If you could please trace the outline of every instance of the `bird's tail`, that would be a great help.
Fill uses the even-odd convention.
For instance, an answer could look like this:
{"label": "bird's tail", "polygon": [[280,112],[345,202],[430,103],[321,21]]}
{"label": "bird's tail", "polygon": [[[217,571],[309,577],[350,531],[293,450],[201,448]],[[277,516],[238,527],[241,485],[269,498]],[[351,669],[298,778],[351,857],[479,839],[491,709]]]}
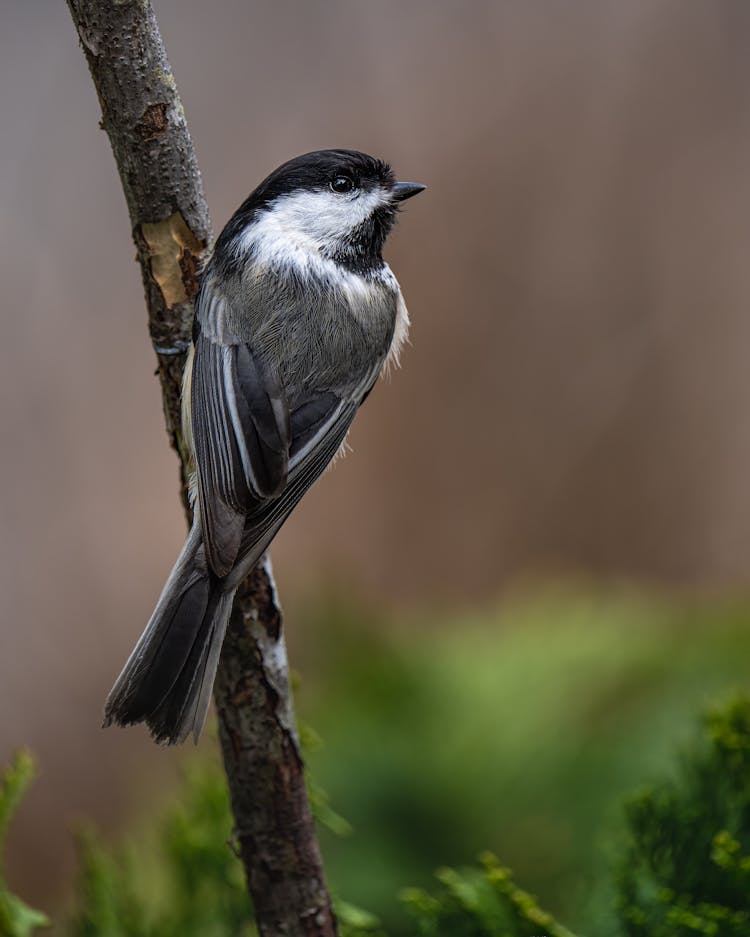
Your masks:
{"label": "bird's tail", "polygon": [[105,704],[105,726],[113,724],[126,725],[145,722],[155,740],[172,744],[182,742],[191,731],[197,741],[205,721],[222,644],[234,597],[234,590],[226,591],[224,584],[207,570],[199,524],[195,524],[163,590],[153,615],[110,693]]}

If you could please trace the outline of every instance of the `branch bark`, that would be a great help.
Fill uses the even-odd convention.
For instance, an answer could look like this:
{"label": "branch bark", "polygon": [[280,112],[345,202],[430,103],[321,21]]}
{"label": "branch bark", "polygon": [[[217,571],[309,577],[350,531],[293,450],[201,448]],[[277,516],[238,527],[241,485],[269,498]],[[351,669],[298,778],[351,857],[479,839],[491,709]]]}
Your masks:
{"label": "branch bark", "polygon": [[[102,125],[110,140],[124,190],[144,284],[150,335],[157,357],[166,425],[171,443],[180,456],[181,494],[187,515],[186,455],[180,422],[181,379],[189,343],[199,267],[211,240],[211,227],[194,150],[150,0],[67,0],[101,105]],[[260,933],[264,937],[336,937],[336,929],[308,799],[291,697],[281,616],[269,561],[256,568],[238,592],[222,654],[214,692],[224,761],[240,851]]]}

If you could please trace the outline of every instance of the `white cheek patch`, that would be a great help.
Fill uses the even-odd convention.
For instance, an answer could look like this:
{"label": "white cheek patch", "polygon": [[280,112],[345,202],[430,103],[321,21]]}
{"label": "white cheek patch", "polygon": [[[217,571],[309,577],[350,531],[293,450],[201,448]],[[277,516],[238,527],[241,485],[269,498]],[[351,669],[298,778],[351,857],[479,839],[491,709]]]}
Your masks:
{"label": "white cheek patch", "polygon": [[376,209],[390,201],[390,193],[380,188],[353,194],[339,194],[326,190],[311,192],[302,191],[281,196],[272,202],[237,239],[238,252],[252,252],[256,261],[262,265],[274,263],[292,264],[303,271],[318,267],[318,262],[331,263],[319,255],[322,250],[335,253],[337,246],[355,229],[368,219]]}
{"label": "white cheek patch", "polygon": [[291,235],[298,231],[317,242],[321,246],[326,246],[345,237],[354,229],[363,223],[376,209],[390,200],[389,194],[379,187],[369,191],[358,191],[346,194],[338,194],[328,190],[310,192],[302,191],[279,197],[269,207],[267,215],[272,218]]}

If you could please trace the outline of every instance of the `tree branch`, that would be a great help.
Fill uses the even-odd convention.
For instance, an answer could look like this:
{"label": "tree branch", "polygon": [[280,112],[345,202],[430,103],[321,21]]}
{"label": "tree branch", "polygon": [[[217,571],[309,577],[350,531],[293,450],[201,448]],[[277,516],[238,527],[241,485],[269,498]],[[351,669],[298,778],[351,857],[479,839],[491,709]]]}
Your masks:
{"label": "tree branch", "polygon": [[[150,2],[143,0],[67,0],[101,104],[103,127],[109,136],[127,202],[145,290],[150,335],[157,357],[167,431],[181,461],[181,493],[187,514],[186,455],[180,427],[180,397],[182,373],[189,344],[199,266],[210,243],[211,230],[198,167],[182,107]],[[304,770],[295,726],[281,618],[269,562],[259,565],[239,590],[223,649],[214,692],[218,713],[221,743],[241,855],[261,937],[335,937],[336,929],[305,786]]]}

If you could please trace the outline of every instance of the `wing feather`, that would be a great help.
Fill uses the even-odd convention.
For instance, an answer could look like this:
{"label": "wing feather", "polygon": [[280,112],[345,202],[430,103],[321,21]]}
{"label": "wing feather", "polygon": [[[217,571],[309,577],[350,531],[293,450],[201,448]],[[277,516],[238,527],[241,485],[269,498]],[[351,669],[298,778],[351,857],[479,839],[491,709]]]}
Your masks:
{"label": "wing feather", "polygon": [[247,517],[241,541],[241,568],[238,567],[238,578],[244,576],[258,561],[295,506],[323,472],[343,443],[359,404],[352,400],[346,402],[338,401],[336,408],[338,412],[314,445],[305,447],[307,454],[293,466],[290,472],[287,486],[279,496],[260,505],[257,511]]}
{"label": "wing feather", "polygon": [[196,343],[191,384],[191,421],[195,455],[199,505],[208,561],[216,575],[225,576],[234,565],[238,554],[246,509],[250,495],[239,451],[237,439],[228,416],[230,412],[226,399],[226,391],[221,362],[221,347],[199,336]]}
{"label": "wing feather", "polygon": [[258,561],[295,506],[330,464],[343,443],[358,409],[377,378],[383,363],[382,359],[352,392],[343,398],[329,392],[313,395],[291,412],[292,443],[289,474],[286,487],[280,495],[259,505],[256,511],[247,517],[240,548],[240,561],[235,575],[239,581]]}

